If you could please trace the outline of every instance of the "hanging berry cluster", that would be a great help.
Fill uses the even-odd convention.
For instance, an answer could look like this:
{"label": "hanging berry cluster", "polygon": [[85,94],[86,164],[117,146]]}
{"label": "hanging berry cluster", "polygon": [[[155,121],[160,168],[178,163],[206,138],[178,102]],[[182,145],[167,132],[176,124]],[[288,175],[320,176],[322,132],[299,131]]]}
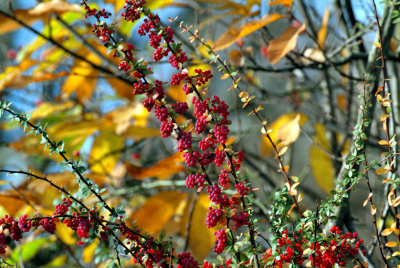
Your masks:
{"label": "hanging berry cluster", "polygon": [[[333,226],[330,231],[330,235],[328,239],[311,243],[308,239],[303,238],[302,229],[290,234],[287,230],[282,231],[276,242],[277,246],[275,250],[269,248],[263,257],[263,263],[281,268],[286,263],[288,264],[293,263],[301,266],[308,259],[309,263],[314,267],[320,267],[327,268],[332,267],[336,264],[341,266],[345,266],[349,257],[353,258],[357,256],[359,253],[360,246],[363,240],[358,238],[357,233],[349,233],[341,235],[339,227]],[[365,255],[365,250],[361,251]]]}
{"label": "hanging berry cluster", "polygon": [[[145,17],[138,30],[139,36],[149,36],[150,46],[154,48],[153,59],[157,61],[167,58],[170,65],[179,72],[173,74],[169,83],[173,85],[182,85],[182,89],[186,95],[192,94],[191,99],[195,121],[192,128],[179,124],[177,118],[190,112],[188,102],[178,102],[170,104],[166,101],[165,83],[157,79],[153,81],[149,77],[151,70],[143,61],[135,59],[135,47],[130,44],[122,45],[113,38],[114,28],[102,20],[109,18],[111,14],[103,10],[92,9],[87,4],[87,0],[81,2],[86,11],[85,17],[94,17],[97,21],[93,25],[94,33],[114,56],[120,59],[119,68],[134,78],[133,95],[144,95],[142,102],[147,111],[153,111],[160,123],[161,137],[175,139],[177,149],[182,152],[186,165],[196,170],[186,178],[186,188],[197,188],[197,192],[206,191],[214,206],[210,206],[205,221],[207,228],[220,227],[214,234],[216,239],[214,250],[218,255],[228,250],[232,257],[222,264],[230,268],[232,263],[244,266],[259,266],[258,254],[260,253],[255,241],[256,233],[249,200],[251,190],[243,177],[239,176],[239,170],[244,159],[243,153],[234,151],[227,143],[229,132],[229,106],[217,96],[204,97],[199,90],[213,78],[210,70],[195,69],[194,75],[190,75],[184,65],[188,59],[180,44],[174,41],[174,32],[171,27],[162,26],[159,16],[144,7],[145,0],[126,0],[122,17],[127,21],[135,22],[143,16]],[[151,236],[144,236],[137,230],[128,228],[120,215],[111,213],[113,220],[108,221],[98,214],[98,207],[87,208],[70,194],[71,199],[65,198],[61,204],[57,205],[52,216],[29,218],[25,215],[18,220],[8,216],[0,220],[0,254],[4,254],[6,246],[6,231],[15,242],[22,238],[22,233],[41,227],[45,232],[54,233],[56,228],[56,222],[60,221],[77,233],[80,239],[77,245],[82,245],[91,238],[98,237],[105,242],[112,237],[135,261],[146,267],[169,267],[173,262],[179,267],[198,267],[198,263],[188,252],[182,252],[176,256],[168,243],[157,241]],[[303,264],[306,259],[304,251],[307,247],[314,252],[308,258],[316,267],[330,267],[335,264],[345,265],[348,256],[357,256],[361,242],[356,233],[340,235],[339,228],[335,227],[331,229],[332,239],[312,243],[303,237],[301,229],[293,234],[284,229],[277,240],[278,248],[268,250],[261,262],[280,267],[285,263]],[[242,238],[249,246],[248,255],[244,254],[235,245],[237,237],[232,233],[241,228],[246,232],[247,238]],[[219,175],[212,179],[206,172],[208,166],[212,164],[219,168]],[[206,260],[202,267],[212,267]],[[77,203],[72,212],[73,201]],[[199,140],[197,145],[193,140]]]}
{"label": "hanging berry cluster", "polygon": [[[193,110],[193,115],[195,119],[194,130],[188,129],[177,123],[176,119],[178,115],[186,113],[189,105],[185,102],[179,102],[172,104],[166,104],[164,85],[160,80],[150,81],[148,77],[151,70],[142,63],[135,61],[131,53],[134,49],[132,45],[127,45],[125,49],[115,42],[106,46],[115,48],[117,52],[113,54],[121,59],[120,68],[138,80],[134,84],[134,95],[144,95],[143,104],[148,111],[153,111],[160,122],[161,137],[175,137],[177,144],[177,149],[182,152],[186,164],[191,167],[197,167],[198,172],[187,176],[186,183],[188,188],[197,187],[200,192],[203,188],[206,181],[208,185],[207,189],[210,199],[217,207],[211,207],[206,220],[209,228],[216,226],[220,223],[231,229],[236,230],[244,225],[250,227],[250,214],[244,200],[251,190],[237,174],[244,157],[242,152],[235,152],[226,146],[229,132],[229,106],[217,96],[210,98],[205,98],[199,93],[199,88],[207,83],[212,77],[210,70],[196,69],[193,76],[189,75],[184,66],[187,60],[187,54],[182,51],[181,43],[176,43],[173,38],[174,31],[169,27],[162,26],[158,15],[152,13],[144,7],[145,1],[131,1],[127,0],[123,8],[122,16],[125,20],[134,22],[139,19],[141,14],[146,16],[138,30],[140,36],[148,36],[150,40],[149,45],[155,49],[153,57],[156,62],[166,57],[171,66],[181,71],[171,76],[170,85],[178,85],[183,82],[182,90],[188,95],[194,93],[192,98]],[[218,167],[224,166],[220,173],[219,179],[213,183],[210,177],[205,172],[206,166],[213,163]],[[216,235],[217,243],[214,251],[221,253],[227,242],[222,239],[226,229],[221,229]],[[223,189],[231,188],[230,175],[234,178],[235,194],[231,196],[224,194]],[[106,27],[104,22],[99,21],[100,14],[91,12],[87,16],[96,16],[99,25]],[[200,141],[198,145],[193,144],[194,134]],[[219,217],[213,217],[213,212],[218,207]],[[104,41],[108,38],[99,38]],[[91,10],[88,6],[85,10]]]}

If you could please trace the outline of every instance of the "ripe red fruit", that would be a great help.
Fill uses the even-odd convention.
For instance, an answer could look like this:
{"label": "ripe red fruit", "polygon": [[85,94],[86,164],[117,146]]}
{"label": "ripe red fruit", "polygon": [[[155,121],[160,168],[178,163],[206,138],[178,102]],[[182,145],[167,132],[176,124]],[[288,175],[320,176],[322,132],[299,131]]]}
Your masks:
{"label": "ripe red fruit", "polygon": [[80,152],[78,150],[74,150],[72,154],[73,154],[74,157],[79,157],[80,156]]}

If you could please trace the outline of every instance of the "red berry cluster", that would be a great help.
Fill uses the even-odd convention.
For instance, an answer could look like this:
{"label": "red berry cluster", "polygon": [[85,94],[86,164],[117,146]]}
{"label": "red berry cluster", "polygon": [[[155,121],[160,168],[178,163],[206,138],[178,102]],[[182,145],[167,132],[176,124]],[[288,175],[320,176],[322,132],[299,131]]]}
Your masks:
{"label": "red berry cluster", "polygon": [[198,267],[198,262],[195,260],[194,259],[189,252],[181,252],[178,256],[178,263],[177,268],[193,268]]}
{"label": "red berry cluster", "polygon": [[312,253],[308,257],[313,267],[329,268],[334,266],[336,264],[342,266],[346,265],[348,257],[354,257],[358,255],[360,246],[363,241],[359,239],[357,233],[349,233],[341,235],[338,227],[334,226],[330,231],[332,234],[323,241],[310,243],[308,240],[302,237],[302,230],[290,234],[287,230],[282,231],[280,238],[277,239],[277,248],[275,254],[272,249],[268,249],[263,257],[263,262],[267,264],[272,264],[277,267],[283,267],[284,263],[302,265],[307,258],[303,253],[308,246]]}
{"label": "red berry cluster", "polygon": [[214,234],[216,238],[216,243],[214,248],[214,252],[215,252],[218,254],[222,253],[225,249],[227,245],[227,238],[226,231],[222,229],[221,229],[214,233]]}
{"label": "red berry cluster", "polygon": [[[312,243],[310,248],[314,250],[315,252],[314,256],[311,255],[309,258],[312,262],[312,263],[319,267],[331,267],[335,264],[342,266],[346,265],[348,257],[354,257],[358,255],[360,246],[364,239],[359,239],[357,233],[349,233],[340,235],[340,231],[337,226],[333,226],[330,231],[333,236],[330,241],[318,242]],[[364,255],[366,254],[365,250],[361,251]]]}

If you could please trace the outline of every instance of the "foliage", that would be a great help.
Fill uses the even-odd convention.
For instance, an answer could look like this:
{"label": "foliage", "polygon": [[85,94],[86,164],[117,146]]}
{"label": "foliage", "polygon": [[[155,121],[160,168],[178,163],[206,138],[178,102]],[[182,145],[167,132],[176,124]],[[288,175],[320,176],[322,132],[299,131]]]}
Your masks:
{"label": "foliage", "polygon": [[[0,261],[6,266],[27,265],[49,267],[98,265],[102,267],[160,266],[195,267],[343,267],[394,267],[399,264],[400,234],[396,136],[398,109],[398,87],[396,76],[398,53],[398,3],[389,1],[377,6],[374,0],[365,2],[372,7],[367,16],[356,19],[360,12],[351,1],[317,5],[318,11],[310,10],[303,0],[245,1],[217,0],[173,1],[105,0],[106,4],[83,0],[80,5],[67,1],[44,1],[29,9],[0,10],[1,35],[18,38],[26,31],[33,33],[36,39],[17,50],[9,48],[7,65],[0,74],[0,116],[10,118],[1,122],[3,146],[0,161],[1,186],[0,191]],[[169,15],[179,11],[181,16],[167,19]],[[27,106],[34,109],[29,113],[21,112]],[[370,39],[370,33],[376,33],[378,40]],[[183,22],[186,15],[192,27]],[[199,21],[192,21],[195,13]]]}

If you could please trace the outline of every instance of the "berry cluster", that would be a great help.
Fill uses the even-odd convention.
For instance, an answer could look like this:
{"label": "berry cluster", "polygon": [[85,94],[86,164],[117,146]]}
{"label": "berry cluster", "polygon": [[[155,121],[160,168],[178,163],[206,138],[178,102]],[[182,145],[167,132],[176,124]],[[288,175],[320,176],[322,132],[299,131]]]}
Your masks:
{"label": "berry cluster", "polygon": [[[272,249],[268,249],[263,257],[263,262],[269,265],[274,265],[274,267],[282,267],[286,263],[293,263],[297,265],[302,265],[307,259],[304,253],[306,248],[308,247],[312,253],[308,256],[308,258],[312,266],[325,268],[332,267],[336,264],[342,266],[346,265],[348,257],[354,257],[358,255],[360,246],[363,241],[359,239],[357,233],[349,233],[340,235],[339,227],[335,226],[330,230],[331,236],[322,241],[309,243],[311,242],[302,237],[302,230],[290,234],[287,230],[282,231],[279,238],[276,241],[278,246],[274,252]],[[362,254],[366,254],[364,250]]]}

